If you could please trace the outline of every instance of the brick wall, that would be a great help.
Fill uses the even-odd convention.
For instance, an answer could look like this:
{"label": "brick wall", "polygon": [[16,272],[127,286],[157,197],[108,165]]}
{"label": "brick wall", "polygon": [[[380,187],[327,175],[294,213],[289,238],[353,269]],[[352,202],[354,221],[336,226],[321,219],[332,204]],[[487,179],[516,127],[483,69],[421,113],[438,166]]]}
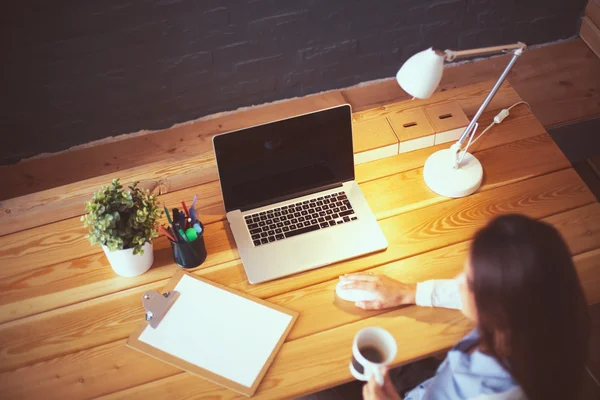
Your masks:
{"label": "brick wall", "polygon": [[135,1],[112,0],[42,1],[21,0],[4,9],[0,20],[3,61],[1,79],[3,103],[0,119],[3,141],[0,151],[0,165],[45,152],[52,152],[105,137],[147,129],[159,129],[220,111],[347,86],[374,79],[393,76],[404,60],[413,53],[430,46],[459,49],[521,41],[531,45],[576,35],[585,0],[250,0],[169,0]]}

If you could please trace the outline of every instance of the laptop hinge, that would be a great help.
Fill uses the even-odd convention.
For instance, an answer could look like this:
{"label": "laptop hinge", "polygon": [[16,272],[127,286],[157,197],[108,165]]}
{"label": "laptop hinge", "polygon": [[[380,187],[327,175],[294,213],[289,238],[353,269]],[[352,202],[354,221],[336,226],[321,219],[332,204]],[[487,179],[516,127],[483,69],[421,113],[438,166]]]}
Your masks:
{"label": "laptop hinge", "polygon": [[332,189],[338,187],[342,187],[342,182],[337,182],[339,183],[335,183],[315,188],[313,188],[303,191],[294,193],[286,196],[282,196],[278,198],[273,198],[266,201],[250,204],[239,209],[243,212],[253,209],[288,200],[320,192]]}

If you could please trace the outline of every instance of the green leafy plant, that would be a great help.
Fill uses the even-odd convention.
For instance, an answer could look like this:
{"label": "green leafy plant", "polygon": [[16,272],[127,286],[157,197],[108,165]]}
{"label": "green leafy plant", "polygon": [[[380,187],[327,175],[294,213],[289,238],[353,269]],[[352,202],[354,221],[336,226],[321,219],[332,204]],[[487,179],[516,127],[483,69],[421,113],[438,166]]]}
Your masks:
{"label": "green leafy plant", "polygon": [[158,220],[162,214],[156,196],[150,194],[149,190],[143,190],[137,187],[138,182],[134,182],[129,188],[129,191],[124,190],[117,177],[109,185],[96,192],[91,200],[85,204],[87,213],[81,219],[86,227],[91,228],[86,236],[92,244],[106,245],[112,251],[134,248],[133,254],[143,254],[142,246],[158,236]]}

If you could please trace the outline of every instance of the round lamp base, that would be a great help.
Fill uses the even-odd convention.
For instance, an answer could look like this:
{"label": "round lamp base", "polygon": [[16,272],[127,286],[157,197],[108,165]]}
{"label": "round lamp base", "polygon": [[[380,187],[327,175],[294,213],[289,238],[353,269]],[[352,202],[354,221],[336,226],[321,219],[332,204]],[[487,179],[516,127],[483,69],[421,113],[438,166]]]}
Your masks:
{"label": "round lamp base", "polygon": [[430,156],[425,162],[423,174],[425,182],[430,189],[443,196],[453,198],[457,198],[467,196],[476,191],[481,185],[483,174],[483,170],[480,162],[471,153],[466,153],[462,161],[457,169],[452,168],[452,162],[453,152],[449,149],[438,151]]}

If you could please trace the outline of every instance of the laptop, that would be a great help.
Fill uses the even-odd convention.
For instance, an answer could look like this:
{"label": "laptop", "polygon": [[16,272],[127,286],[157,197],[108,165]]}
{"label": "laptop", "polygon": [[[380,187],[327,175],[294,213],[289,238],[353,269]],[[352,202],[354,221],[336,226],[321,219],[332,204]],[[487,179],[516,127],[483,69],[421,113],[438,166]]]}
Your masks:
{"label": "laptop", "polygon": [[327,109],[218,135],[212,138],[227,218],[249,282],[255,284],[323,266],[387,248],[387,242],[355,179],[350,105],[346,104]]}

